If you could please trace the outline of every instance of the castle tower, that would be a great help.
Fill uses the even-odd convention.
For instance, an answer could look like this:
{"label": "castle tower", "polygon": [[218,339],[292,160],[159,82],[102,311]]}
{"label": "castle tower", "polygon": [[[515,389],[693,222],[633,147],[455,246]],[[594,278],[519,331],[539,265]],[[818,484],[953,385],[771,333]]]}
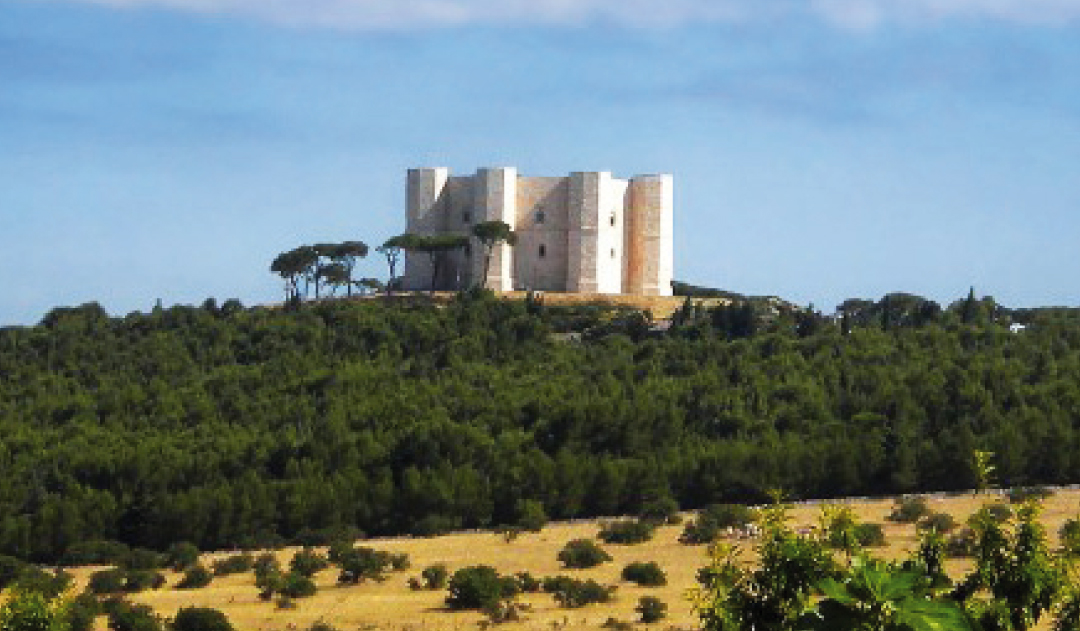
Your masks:
{"label": "castle tower", "polygon": [[[501,221],[509,225],[511,229],[515,229],[517,221],[518,175],[516,168],[509,167],[479,169],[475,177],[473,192],[475,209],[473,219],[477,223],[492,221]],[[504,243],[496,246],[493,250],[485,286],[495,291],[509,291],[514,290],[512,247]],[[470,279],[480,279],[484,271],[484,248],[474,237],[472,244],[470,259]]]}
{"label": "castle tower", "polygon": [[671,284],[673,272],[673,177],[665,174],[633,177],[630,181],[628,195],[628,220],[626,224],[627,253],[626,258],[624,291],[630,294],[672,296]]}
{"label": "castle tower", "polygon": [[[429,236],[443,233],[446,228],[447,217],[444,211],[443,195],[449,176],[449,169],[441,167],[409,169],[407,177],[408,233]],[[426,256],[406,253],[403,288],[411,290],[427,289],[430,283],[431,273],[431,264]]]}

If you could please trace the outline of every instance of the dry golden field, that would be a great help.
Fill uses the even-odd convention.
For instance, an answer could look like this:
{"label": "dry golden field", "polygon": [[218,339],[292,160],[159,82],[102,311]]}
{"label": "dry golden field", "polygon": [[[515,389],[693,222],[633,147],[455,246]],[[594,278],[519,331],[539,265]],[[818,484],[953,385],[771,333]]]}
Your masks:
{"label": "dry golden field", "polygon": [[[595,629],[610,618],[636,622],[635,606],[642,595],[655,595],[669,604],[668,619],[648,626],[661,630],[694,628],[697,622],[685,593],[694,586],[695,571],[706,563],[706,547],[678,544],[682,525],[663,526],[651,542],[629,546],[604,545],[615,560],[590,570],[564,570],[556,560],[556,554],[570,539],[596,536],[598,522],[551,523],[540,534],[524,534],[510,544],[495,533],[465,533],[433,538],[391,538],[366,540],[358,544],[409,555],[413,566],[407,571],[389,573],[386,582],[337,587],[337,569],[331,568],[317,575],[319,591],[314,597],[298,600],[296,609],[278,610],[274,603],[259,600],[252,573],[219,578],[206,588],[182,591],[172,588],[180,576],[169,573],[167,587],[131,596],[134,601],[146,603],[162,615],[171,616],[182,606],[210,606],[222,610],[240,631],[305,629],[320,618],[342,631],[376,630],[443,631],[476,629],[484,617],[478,612],[449,612],[442,607],[446,591],[411,591],[405,582],[430,564],[443,563],[451,570],[475,564],[490,564],[504,574],[527,570],[536,577],[564,574],[619,585],[615,603],[561,610],[548,594],[526,594],[521,599],[533,606],[524,621],[500,626],[508,631],[530,629]],[[888,523],[884,518],[892,510],[893,500],[850,501],[862,520],[884,524],[889,545],[877,553],[892,558],[901,557],[914,547],[916,538],[913,526]],[[1059,526],[1080,509],[1080,490],[1061,490],[1045,502],[1044,520],[1054,546]],[[668,574],[669,584],[662,588],[644,588],[619,581],[623,566],[634,561],[656,561]],[[986,502],[1003,500],[996,494],[928,498],[932,509],[950,514],[961,521]],[[804,527],[816,524],[819,506],[797,505],[792,509],[792,526]],[[955,577],[969,568],[966,561],[950,561],[950,571]],[[80,568],[74,571],[80,589],[94,568]],[[285,568],[295,548],[276,553]],[[221,555],[207,554],[204,564]],[[753,540],[740,542],[751,551]],[[105,619],[99,620],[99,629],[105,629]]]}

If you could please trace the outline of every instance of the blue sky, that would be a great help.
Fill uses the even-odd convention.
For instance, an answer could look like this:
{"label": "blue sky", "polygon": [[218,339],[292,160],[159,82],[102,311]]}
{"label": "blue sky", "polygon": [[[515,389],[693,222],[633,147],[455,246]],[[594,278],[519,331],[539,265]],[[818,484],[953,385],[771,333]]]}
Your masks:
{"label": "blue sky", "polygon": [[[908,290],[946,303],[966,294],[969,285],[1009,306],[1080,305],[1076,250],[1080,242],[1080,0],[318,0],[0,0],[0,324],[34,324],[52,307],[98,301],[114,314],[149,310],[155,302],[199,304],[208,296],[251,304],[280,300],[281,282],[267,271],[275,254],[303,243],[359,239],[373,245],[403,230],[405,169],[439,164],[464,174],[480,166],[515,165],[530,176],[607,169],[621,176],[670,171],[676,178],[676,278],[746,293],[777,295],[830,312],[843,299]],[[360,275],[386,277],[385,265],[374,256],[361,264]]]}

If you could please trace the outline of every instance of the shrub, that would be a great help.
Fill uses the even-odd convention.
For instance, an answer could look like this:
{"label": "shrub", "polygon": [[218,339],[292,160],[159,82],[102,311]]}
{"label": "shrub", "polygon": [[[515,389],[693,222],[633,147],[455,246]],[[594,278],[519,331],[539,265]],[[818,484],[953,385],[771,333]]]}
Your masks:
{"label": "shrub", "polygon": [[339,583],[349,583],[356,584],[368,579],[381,580],[384,570],[392,564],[393,558],[389,553],[365,547],[359,547],[342,554],[338,564],[341,570],[338,580]]}
{"label": "shrub", "polygon": [[886,518],[887,520],[899,523],[915,523],[924,517],[928,516],[931,511],[924,497],[918,496],[911,496],[902,498],[896,502],[893,510]]}
{"label": "shrub", "polygon": [[5,589],[9,584],[14,583],[26,567],[26,563],[17,558],[4,555],[0,555],[0,590]]}
{"label": "shrub", "polygon": [[96,597],[89,593],[84,592],[75,597],[68,603],[67,610],[69,627],[69,631],[93,631],[95,621],[97,616],[102,613],[102,609]]}
{"label": "shrub", "polygon": [[130,550],[121,563],[122,567],[133,570],[153,570],[163,567],[165,562],[165,556],[157,552],[143,548],[135,548]]}
{"label": "shrub", "polygon": [[1053,490],[1044,486],[1028,486],[1024,487],[1015,487],[1009,490],[1008,498],[1011,503],[1022,503],[1031,500],[1044,500],[1050,497],[1054,494]]}
{"label": "shrub", "polygon": [[391,568],[395,571],[403,571],[409,569],[411,566],[411,561],[409,555],[406,553],[390,553],[388,557]]}
{"label": "shrub", "polygon": [[282,595],[292,599],[308,597],[316,594],[317,588],[313,580],[309,577],[294,571],[287,574],[282,577],[276,590]]}
{"label": "shrub", "polygon": [[185,571],[184,575],[180,582],[175,585],[179,589],[189,589],[205,587],[210,584],[213,578],[213,574],[205,567],[200,564],[198,564]]}
{"label": "shrub", "polygon": [[641,586],[654,587],[663,586],[667,584],[667,579],[666,574],[656,562],[635,562],[627,565],[623,570],[621,575],[623,580],[629,581],[637,584]]}
{"label": "shrub", "polygon": [[656,622],[666,617],[668,605],[658,598],[651,596],[644,596],[639,599],[638,605],[635,609],[640,615],[640,621],[647,624]]}
{"label": "shrub", "polygon": [[290,562],[290,571],[310,578],[320,571],[328,567],[329,563],[326,557],[310,548],[305,548],[295,553]]}
{"label": "shrub", "polygon": [[488,620],[493,624],[502,624],[512,622],[518,622],[524,619],[521,614],[524,605],[511,601],[498,601],[482,610],[488,616]]}
{"label": "shrub", "polygon": [[729,528],[743,528],[754,521],[753,511],[745,506],[736,504],[715,504],[709,506],[700,512],[697,517],[686,524],[684,530],[679,539],[680,543],[691,545],[709,543],[718,537],[722,530]]}
{"label": "shrub", "polygon": [[548,522],[548,516],[542,503],[536,500],[520,500],[516,506],[517,519],[514,526],[524,531],[535,532],[541,532]]}
{"label": "shrub", "polygon": [[248,572],[254,567],[255,561],[255,557],[249,553],[242,553],[215,560],[212,564],[212,569],[215,576],[223,576],[240,573]]}
{"label": "shrub", "polygon": [[611,556],[593,541],[588,539],[578,539],[568,542],[556,557],[567,569],[576,569],[591,568],[611,560]]}
{"label": "shrub", "polygon": [[886,545],[886,537],[882,525],[875,523],[860,523],[855,525],[855,536],[860,546],[867,547],[882,547]]}
{"label": "shrub", "polygon": [[601,540],[609,544],[623,544],[627,545],[641,543],[648,541],[652,538],[655,530],[655,524],[642,520],[626,520],[604,523],[598,535]]}
{"label": "shrub", "polygon": [[165,566],[177,572],[183,571],[197,564],[199,559],[199,550],[193,543],[187,542],[177,542],[170,545],[165,552]]}
{"label": "shrub", "polygon": [[111,594],[123,592],[125,590],[126,576],[126,572],[121,569],[111,568],[113,569],[102,570],[94,572],[90,575],[87,585],[87,590],[94,594]]}
{"label": "shrub", "polygon": [[654,523],[669,523],[673,517],[676,517],[680,507],[677,501],[669,496],[662,496],[646,501],[638,512],[639,519]]}
{"label": "shrub", "polygon": [[205,607],[192,607],[181,608],[174,617],[171,625],[172,631],[234,631],[234,628],[224,613],[216,609]]}
{"label": "shrub", "polygon": [[446,605],[451,609],[485,609],[493,606],[509,594],[503,594],[507,585],[492,566],[479,565],[462,568],[456,571],[450,579],[448,586],[449,594],[446,599]]}
{"label": "shrub", "polygon": [[124,592],[137,592],[149,589],[158,589],[165,585],[166,580],[163,574],[155,570],[127,570],[125,578]]}
{"label": "shrub", "polygon": [[951,557],[960,558],[974,557],[977,551],[978,538],[974,530],[968,527],[965,527],[957,532],[952,534],[945,540],[944,549],[946,555]]}
{"label": "shrub", "polygon": [[614,631],[632,631],[634,627],[633,623],[619,620],[613,617],[609,617],[605,622],[601,624],[601,628],[607,629],[611,629]]}
{"label": "shrub", "polygon": [[16,587],[23,591],[37,592],[49,599],[53,599],[68,590],[73,581],[72,576],[61,568],[53,572],[32,565],[24,565],[14,583]]}
{"label": "shrub", "polygon": [[603,586],[592,579],[584,580],[568,579],[560,582],[557,588],[552,592],[555,600],[564,608],[579,608],[592,603],[605,603],[611,601],[617,588],[613,586]]}
{"label": "shrub", "polygon": [[532,593],[539,592],[542,588],[542,581],[534,577],[527,571],[517,572],[516,576],[519,588],[521,592]]}
{"label": "shrub", "polygon": [[449,577],[449,573],[445,564],[436,564],[427,567],[421,572],[422,582],[422,586],[427,589],[441,589],[445,588]]}
{"label": "shrub", "polygon": [[60,566],[108,565],[121,565],[130,552],[129,546],[121,542],[109,540],[93,540],[71,544],[57,562]]}
{"label": "shrub", "polygon": [[1080,555],[1080,519],[1074,518],[1068,520],[1063,524],[1058,533],[1063,550],[1070,555]]}
{"label": "shrub", "polygon": [[956,520],[949,514],[939,512],[935,512],[928,515],[917,524],[917,527],[922,530],[932,530],[943,534],[952,531],[957,525]]}
{"label": "shrub", "polygon": [[154,613],[149,606],[142,604],[135,604],[119,601],[111,604],[108,616],[108,626],[113,631],[163,631],[164,627],[162,619]]}
{"label": "shrub", "polygon": [[338,629],[328,622],[323,619],[324,618],[320,618],[309,626],[308,631],[339,631]]}

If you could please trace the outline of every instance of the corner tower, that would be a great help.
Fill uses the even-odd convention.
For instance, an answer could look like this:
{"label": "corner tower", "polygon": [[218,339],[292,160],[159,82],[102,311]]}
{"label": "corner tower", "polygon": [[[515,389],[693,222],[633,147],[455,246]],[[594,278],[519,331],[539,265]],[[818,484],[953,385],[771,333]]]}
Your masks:
{"label": "corner tower", "polygon": [[631,178],[628,191],[628,207],[626,227],[627,250],[626,254],[624,292],[630,294],[668,296],[672,295],[673,255],[673,177],[669,174],[640,176]]}

